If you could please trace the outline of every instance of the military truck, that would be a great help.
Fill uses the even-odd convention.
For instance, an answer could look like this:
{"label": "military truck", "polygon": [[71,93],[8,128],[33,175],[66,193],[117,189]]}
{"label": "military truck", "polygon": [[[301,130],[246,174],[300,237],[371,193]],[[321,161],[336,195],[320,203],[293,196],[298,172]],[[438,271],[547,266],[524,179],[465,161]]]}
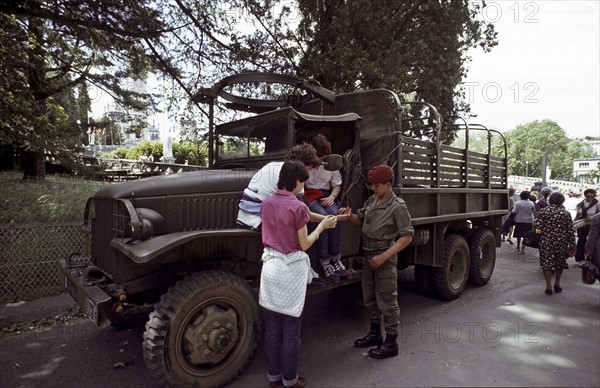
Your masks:
{"label": "military truck", "polygon": [[[153,177],[111,185],[97,192],[87,202],[82,229],[86,237],[86,249],[59,262],[59,276],[82,310],[98,325],[109,322],[118,327],[146,322],[142,343],[146,365],[164,386],[222,386],[238,375],[256,349],[260,327],[256,293],[260,281],[262,245],[260,232],[234,227],[242,192],[256,171],[269,162],[282,160],[288,149],[321,133],[331,139],[334,155],[327,160],[328,168],[340,168],[343,179],[341,202],[356,211],[370,195],[365,177],[369,169],[378,164],[392,165],[395,171],[394,192],[406,201],[416,233],[411,245],[399,255],[399,267],[414,266],[415,282],[424,293],[447,301],[459,297],[468,281],[479,287],[489,282],[494,269],[502,216],[508,212],[506,144],[503,156],[474,152],[465,147],[459,148],[442,144],[443,121],[433,106],[423,103],[405,103],[390,89],[366,90],[336,95],[314,82],[276,74],[244,73],[228,77],[195,95],[196,102],[209,106],[209,167],[197,171]],[[347,222],[341,222],[341,245],[343,260],[354,275],[336,282],[312,282],[307,293],[321,292],[360,281],[361,261],[360,227]],[[270,99],[244,97],[234,93],[256,83],[285,85],[299,92]],[[248,117],[214,125],[215,104],[225,99],[227,107],[250,112]],[[452,127],[463,131],[484,130],[490,137],[502,135],[463,122]]]}

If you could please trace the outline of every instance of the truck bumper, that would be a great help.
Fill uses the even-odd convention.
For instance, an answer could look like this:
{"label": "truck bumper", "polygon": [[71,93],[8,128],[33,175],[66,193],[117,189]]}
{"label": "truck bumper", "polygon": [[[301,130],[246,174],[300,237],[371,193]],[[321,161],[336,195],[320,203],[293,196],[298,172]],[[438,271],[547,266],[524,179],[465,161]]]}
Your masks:
{"label": "truck bumper", "polygon": [[111,301],[111,297],[97,286],[89,286],[84,284],[83,269],[80,267],[68,267],[65,260],[58,260],[58,275],[61,282],[74,300],[76,301],[81,311],[98,327],[105,326],[109,321],[100,313],[101,309],[104,305],[110,305]]}

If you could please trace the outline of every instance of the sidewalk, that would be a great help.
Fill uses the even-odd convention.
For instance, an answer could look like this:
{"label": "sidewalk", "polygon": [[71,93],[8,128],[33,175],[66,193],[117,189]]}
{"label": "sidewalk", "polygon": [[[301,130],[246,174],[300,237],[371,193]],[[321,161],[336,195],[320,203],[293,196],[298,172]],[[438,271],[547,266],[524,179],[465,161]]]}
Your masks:
{"label": "sidewalk", "polygon": [[41,298],[35,300],[4,304],[0,305],[0,328],[15,324],[38,320],[57,316],[69,311],[77,311],[77,306],[75,302],[67,292],[60,295]]}

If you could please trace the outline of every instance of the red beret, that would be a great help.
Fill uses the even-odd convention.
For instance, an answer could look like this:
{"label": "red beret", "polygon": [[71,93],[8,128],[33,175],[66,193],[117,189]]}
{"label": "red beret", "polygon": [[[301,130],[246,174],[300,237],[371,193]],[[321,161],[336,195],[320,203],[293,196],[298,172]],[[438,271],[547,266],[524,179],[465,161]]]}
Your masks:
{"label": "red beret", "polygon": [[384,183],[392,181],[394,177],[393,169],[389,166],[385,165],[378,165],[369,170],[368,175],[368,182],[371,184]]}

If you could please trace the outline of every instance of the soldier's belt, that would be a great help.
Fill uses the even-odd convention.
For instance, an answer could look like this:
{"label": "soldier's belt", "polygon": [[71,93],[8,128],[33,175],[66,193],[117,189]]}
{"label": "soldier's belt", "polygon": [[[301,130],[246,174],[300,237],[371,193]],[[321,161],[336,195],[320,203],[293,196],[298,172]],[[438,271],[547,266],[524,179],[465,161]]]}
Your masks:
{"label": "soldier's belt", "polygon": [[386,250],[387,249],[391,246],[393,245],[394,241],[392,240],[379,240],[363,239],[362,245],[364,251]]}

